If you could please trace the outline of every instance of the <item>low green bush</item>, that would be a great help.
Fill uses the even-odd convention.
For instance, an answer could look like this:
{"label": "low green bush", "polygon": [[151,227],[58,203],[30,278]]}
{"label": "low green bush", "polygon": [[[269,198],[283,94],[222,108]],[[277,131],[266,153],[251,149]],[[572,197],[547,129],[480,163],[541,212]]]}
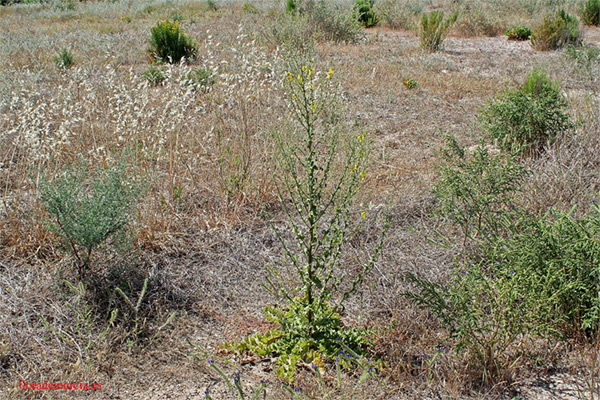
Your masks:
{"label": "low green bush", "polygon": [[421,19],[420,32],[421,47],[426,50],[431,51],[437,51],[441,49],[442,43],[446,36],[449,28],[458,18],[458,12],[456,12],[446,19],[444,19],[444,11],[434,11],[423,15]]}
{"label": "low green bush", "polygon": [[585,3],[581,2],[580,13],[582,22],[586,25],[600,26],[600,0],[587,0]]}
{"label": "low green bush", "polygon": [[166,21],[158,22],[151,30],[151,38],[149,52],[153,59],[161,62],[176,63],[180,62],[183,58],[187,59],[191,59],[195,57],[197,53],[197,45],[193,40],[187,37],[181,28],[178,21]]}
{"label": "low green bush", "polygon": [[354,5],[353,12],[354,17],[358,22],[361,25],[367,28],[377,25],[379,19],[375,12],[373,8],[375,0],[356,0]]}
{"label": "low green bush", "polygon": [[482,130],[497,141],[499,147],[511,151],[517,151],[524,154],[533,155],[540,152],[543,147],[568,131],[571,127],[566,111],[567,103],[559,88],[558,83],[552,81],[542,70],[534,69],[528,77],[524,86],[516,90],[507,90],[499,94],[494,101],[488,104],[479,115]]}
{"label": "low green bush", "polygon": [[505,36],[507,36],[508,40],[515,40],[520,41],[529,40],[531,36],[532,33],[530,29],[526,27],[522,26],[516,26],[510,28],[505,32]]}
{"label": "low green bush", "polygon": [[558,49],[570,45],[579,45],[581,41],[581,33],[579,27],[579,22],[577,18],[567,13],[562,9],[554,16],[547,16],[541,24],[533,30],[531,37],[531,44],[534,49],[544,51]]}

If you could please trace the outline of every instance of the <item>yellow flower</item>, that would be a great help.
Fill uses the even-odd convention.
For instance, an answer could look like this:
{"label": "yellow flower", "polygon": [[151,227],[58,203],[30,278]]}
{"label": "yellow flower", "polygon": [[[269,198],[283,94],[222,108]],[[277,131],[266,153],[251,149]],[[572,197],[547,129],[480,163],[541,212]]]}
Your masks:
{"label": "yellow flower", "polygon": [[327,74],[327,78],[331,78],[331,77],[334,73],[334,72],[333,68],[330,68]]}
{"label": "yellow flower", "polygon": [[289,71],[287,75],[287,79],[290,83],[293,79],[292,75]]}
{"label": "yellow flower", "polygon": [[366,219],[366,212],[363,211],[361,214],[362,218],[365,219]]}
{"label": "yellow flower", "polygon": [[301,83],[302,83],[303,79],[302,81],[302,77],[299,73],[297,77],[298,78],[298,82]]}

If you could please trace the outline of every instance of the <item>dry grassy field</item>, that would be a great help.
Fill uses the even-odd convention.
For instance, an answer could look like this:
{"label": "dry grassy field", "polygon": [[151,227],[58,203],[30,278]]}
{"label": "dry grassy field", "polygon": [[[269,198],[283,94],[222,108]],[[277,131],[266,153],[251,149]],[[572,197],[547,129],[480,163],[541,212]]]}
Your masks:
{"label": "dry grassy field", "polygon": [[[580,23],[579,46],[540,51],[529,41],[508,40],[504,31],[518,25],[534,29],[563,8],[580,22],[582,12],[579,0],[378,0],[372,5],[379,22],[369,29],[357,24],[352,1],[296,1],[296,11],[287,12],[284,0],[131,0],[91,1],[49,0],[0,5],[0,399],[190,399],[372,399],[600,399],[600,266],[597,205],[600,182],[600,45],[600,27]],[[509,275],[529,270],[523,259],[503,250],[498,234],[508,243],[521,227],[496,228],[488,245],[484,213],[501,216],[513,208],[537,217],[550,236],[566,227],[582,241],[561,246],[551,266],[579,262],[591,266],[589,275],[561,283],[557,298],[586,279],[596,279],[595,286],[584,288],[597,303],[586,316],[574,310],[574,324],[553,315],[566,312],[551,293],[544,304],[530,300],[535,282],[499,277],[483,267],[490,260],[513,263]],[[531,151],[512,156],[483,127],[481,114],[505,93],[521,90],[532,71],[543,71],[559,91],[568,120],[565,131]],[[310,326],[313,343],[293,364],[293,380],[277,374],[284,353],[242,351],[234,345],[253,335],[291,330],[266,317],[265,306],[312,321],[312,294],[339,306],[341,332],[357,332],[364,342],[355,353],[341,343],[338,361],[327,352]],[[446,135],[453,135],[472,160],[484,138],[488,157],[526,172],[505,200],[477,191],[468,194],[488,207],[471,224],[439,211],[451,182],[444,179]],[[164,20],[177,21],[196,47],[195,55],[176,63],[159,63],[151,49],[151,30]],[[433,51],[421,48],[422,16],[435,10],[457,15],[439,49]],[[323,195],[337,199],[320,210],[297,205],[315,194],[308,187],[313,171],[301,162],[311,155],[330,158],[332,167],[313,167],[324,183]],[[439,288],[457,288],[455,293],[423,305],[406,293],[420,294],[418,281]],[[24,383],[99,383],[102,389],[23,389]],[[477,276],[491,288],[481,298],[456,284],[464,276]],[[312,244],[323,261],[321,281],[310,273]],[[324,239],[301,236],[317,212],[316,230]],[[288,300],[268,285],[275,277],[286,289]],[[350,152],[363,143],[365,150],[355,165]],[[309,128],[315,129],[315,146],[302,139]],[[343,185],[350,185],[349,198],[334,197]],[[338,146],[330,152],[329,132],[337,132]],[[494,179],[494,169],[485,169],[477,176]],[[301,310],[293,314],[291,299],[298,299]],[[312,116],[315,124],[302,125],[302,116]],[[465,274],[467,264],[481,274]],[[318,94],[303,103],[302,94]]]}

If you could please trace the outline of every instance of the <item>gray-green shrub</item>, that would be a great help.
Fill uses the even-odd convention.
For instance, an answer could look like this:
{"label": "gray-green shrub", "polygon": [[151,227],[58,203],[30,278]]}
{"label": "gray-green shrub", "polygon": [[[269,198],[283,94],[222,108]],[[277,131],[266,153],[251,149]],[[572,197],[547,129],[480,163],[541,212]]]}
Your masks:
{"label": "gray-green shrub", "polygon": [[499,94],[494,101],[488,104],[481,112],[479,118],[483,131],[496,140],[501,148],[526,154],[534,154],[540,152],[543,147],[568,131],[571,127],[567,113],[567,102],[560,90],[557,82],[552,81],[543,71],[534,68],[523,87],[516,90],[507,90]]}
{"label": "gray-green shrub", "polygon": [[75,64],[74,57],[72,53],[69,49],[65,48],[63,48],[60,53],[56,56],[53,58],[54,62],[57,68],[62,69],[69,69]]}
{"label": "gray-green shrub", "polygon": [[91,171],[82,165],[76,165],[64,168],[64,172],[51,179],[42,174],[38,187],[40,195],[39,200],[51,218],[47,221],[49,228],[63,239],[77,262],[80,281],[92,262],[93,251],[125,232],[131,221],[136,208],[136,202],[141,197],[144,187],[141,181],[141,177],[136,175],[134,169],[124,158],[112,166]]}

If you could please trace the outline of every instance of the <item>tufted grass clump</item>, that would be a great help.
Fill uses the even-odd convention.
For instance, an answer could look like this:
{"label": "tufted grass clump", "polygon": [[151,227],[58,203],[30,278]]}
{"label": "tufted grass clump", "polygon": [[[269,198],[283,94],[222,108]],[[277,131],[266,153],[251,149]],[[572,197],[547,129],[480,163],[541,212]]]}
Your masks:
{"label": "tufted grass clump", "polygon": [[63,48],[59,54],[53,58],[56,68],[66,70],[74,66],[75,63],[73,54],[69,49]]}
{"label": "tufted grass clump", "polygon": [[565,134],[571,127],[568,114],[566,113],[567,102],[560,90],[558,83],[550,79],[543,70],[539,70],[534,68],[523,87],[516,90],[507,90],[499,94],[494,102],[489,103],[482,111],[479,117],[483,131],[496,140],[499,147],[511,151],[515,151],[529,155],[534,155],[542,151],[547,144],[551,143],[558,137]]}
{"label": "tufted grass clump", "polygon": [[123,237],[132,221],[138,200],[144,191],[144,186],[131,165],[124,159],[111,166],[92,171],[82,165],[75,165],[65,168],[63,172],[51,179],[45,175],[41,175],[38,189],[40,194],[39,201],[49,215],[48,227],[62,238],[68,250],[75,258],[80,281],[93,265],[94,251],[112,241]]}
{"label": "tufted grass clump", "polygon": [[447,34],[449,27],[458,19],[458,12],[456,12],[446,19],[444,19],[444,11],[432,11],[434,12],[422,14],[420,28],[420,39],[422,48],[428,51],[437,51],[441,49],[443,41]]}
{"label": "tufted grass clump", "polygon": [[353,14],[356,19],[360,25],[369,28],[377,25],[379,21],[379,18],[376,14],[373,8],[374,6],[375,0],[356,0],[354,6],[353,10]]}
{"label": "tufted grass clump", "polygon": [[577,18],[567,13],[562,9],[554,16],[547,16],[541,24],[533,30],[531,37],[531,44],[534,49],[542,51],[554,50],[565,47],[569,45],[579,45],[581,42],[581,33],[579,27],[579,22]]}
{"label": "tufted grass clump", "polygon": [[151,36],[150,47],[148,51],[153,59],[159,61],[173,64],[180,62],[183,58],[187,59],[191,59],[195,57],[197,53],[197,44],[184,33],[180,26],[180,22],[166,20],[158,23],[151,30]]}
{"label": "tufted grass clump", "polygon": [[600,24],[600,0],[587,0],[584,4],[584,2],[581,3],[580,10],[581,19],[584,25],[599,26]]}

